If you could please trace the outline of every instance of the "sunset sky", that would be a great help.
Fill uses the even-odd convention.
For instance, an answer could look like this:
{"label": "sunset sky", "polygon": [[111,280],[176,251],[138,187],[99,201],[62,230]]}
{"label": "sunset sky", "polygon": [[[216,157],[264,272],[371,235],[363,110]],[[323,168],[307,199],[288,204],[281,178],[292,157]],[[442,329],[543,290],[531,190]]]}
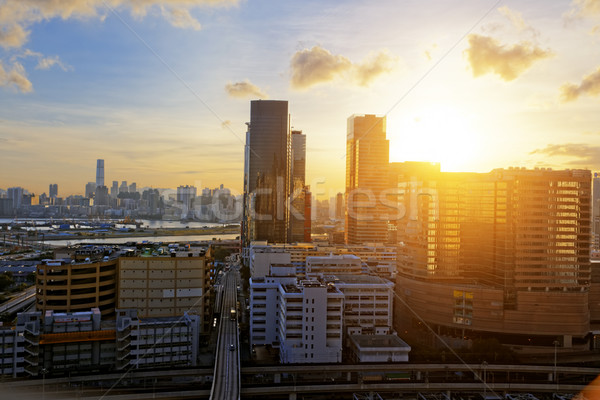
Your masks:
{"label": "sunset sky", "polygon": [[58,183],[60,196],[83,194],[85,183],[95,180],[96,158],[104,158],[107,186],[112,180],[137,182],[137,186],[170,187],[189,184],[200,188],[224,185],[241,192],[245,131],[250,112],[249,100],[260,98],[289,100],[293,127],[307,135],[307,182],[316,194],[327,196],[344,188],[346,119],[353,114],[386,114],[391,161],[421,160],[440,161],[445,171],[484,171],[509,166],[600,169],[600,0],[553,1],[425,0],[355,1],[159,0],[0,0],[0,190],[19,185],[36,194],[48,191],[48,183]]}

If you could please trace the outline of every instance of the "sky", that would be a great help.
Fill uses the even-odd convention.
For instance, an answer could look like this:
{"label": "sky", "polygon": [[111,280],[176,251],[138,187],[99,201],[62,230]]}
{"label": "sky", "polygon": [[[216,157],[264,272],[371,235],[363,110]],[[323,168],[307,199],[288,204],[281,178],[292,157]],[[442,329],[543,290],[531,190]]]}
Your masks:
{"label": "sky", "polygon": [[221,183],[239,193],[243,185],[243,151],[251,99],[289,100],[292,125],[307,135],[307,182],[316,196],[327,197],[344,190],[347,118],[353,114],[386,115],[391,161],[439,161],[444,171],[485,171],[509,166],[600,169],[600,0],[547,1],[433,0],[331,1],[189,0],[0,0],[0,190],[19,185],[37,195],[47,191],[49,183],[58,183],[60,196],[84,193],[85,183],[95,181],[96,159],[104,159],[107,187],[114,180],[136,182],[138,187],[172,188],[181,185],[215,188]]}

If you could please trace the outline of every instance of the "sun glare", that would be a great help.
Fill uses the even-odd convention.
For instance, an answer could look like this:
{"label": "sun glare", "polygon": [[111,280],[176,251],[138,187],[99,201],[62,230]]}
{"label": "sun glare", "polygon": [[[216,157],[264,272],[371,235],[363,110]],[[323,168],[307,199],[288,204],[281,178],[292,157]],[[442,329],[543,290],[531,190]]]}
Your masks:
{"label": "sun glare", "polygon": [[414,112],[403,120],[394,132],[397,132],[396,139],[391,141],[391,161],[428,161],[441,163],[442,169],[446,171],[464,171],[476,169],[477,160],[481,155],[481,147],[480,138],[472,127],[472,119],[455,109],[448,107],[437,106]]}

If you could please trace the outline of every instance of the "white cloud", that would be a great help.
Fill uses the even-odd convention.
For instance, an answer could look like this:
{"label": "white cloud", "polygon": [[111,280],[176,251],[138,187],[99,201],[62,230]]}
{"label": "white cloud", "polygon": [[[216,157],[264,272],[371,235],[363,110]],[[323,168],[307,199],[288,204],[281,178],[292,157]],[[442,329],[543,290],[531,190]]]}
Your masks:
{"label": "white cloud", "polygon": [[362,86],[367,86],[381,74],[391,71],[397,59],[384,50],[372,55],[361,63],[352,63],[347,57],[340,55],[335,55],[320,46],[315,46],[310,49],[304,49],[295,53],[292,57],[290,62],[291,70],[291,84],[292,88],[302,90],[321,83],[331,82],[341,77],[346,77],[347,81]]}
{"label": "white cloud", "polygon": [[511,81],[517,78],[532,66],[535,62],[553,55],[550,50],[545,50],[529,42],[525,41],[509,46],[500,44],[497,40],[491,37],[474,34],[468,35],[469,48],[465,51],[474,77],[478,77],[490,73],[494,73],[500,76],[504,81]]}
{"label": "white cloud", "polygon": [[226,83],[225,89],[229,96],[239,98],[252,98],[265,99],[269,96],[261,89],[257,86],[253,84],[248,80],[242,81],[244,82]]}
{"label": "white cloud", "polygon": [[24,93],[32,92],[32,85],[28,78],[27,78],[25,70],[21,64],[17,62],[14,62],[11,70],[6,70],[2,62],[0,60],[0,86],[7,87],[11,87],[15,88]]}

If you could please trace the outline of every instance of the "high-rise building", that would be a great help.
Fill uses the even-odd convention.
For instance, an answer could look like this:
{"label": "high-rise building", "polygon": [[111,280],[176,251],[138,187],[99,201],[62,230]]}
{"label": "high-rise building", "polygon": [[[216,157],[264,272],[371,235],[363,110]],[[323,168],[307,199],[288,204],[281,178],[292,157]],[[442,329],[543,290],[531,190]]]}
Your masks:
{"label": "high-rise building", "polygon": [[49,197],[52,198],[56,198],[58,195],[58,185],[56,184],[50,184],[49,187]]}
{"label": "high-rise building", "polygon": [[344,197],[343,193],[337,193],[336,197],[336,201],[335,218],[338,220],[342,220],[344,217]]}
{"label": "high-rise building", "polygon": [[109,204],[109,199],[110,201],[108,189],[106,186],[97,186],[96,188],[96,192],[94,198],[94,205],[99,206],[108,206]]}
{"label": "high-rise building", "polygon": [[289,210],[286,206],[291,188],[290,180],[291,166],[291,139],[289,110],[287,101],[263,100],[251,101],[251,116],[246,137],[244,180],[244,203],[242,227],[243,244],[246,248],[251,240],[264,240],[283,243],[288,242]]}
{"label": "high-rise building", "polygon": [[129,189],[127,183],[127,181],[122,181],[120,186],[119,189],[119,193],[128,193]]}
{"label": "high-rise building", "polygon": [[595,172],[593,180],[593,192],[592,201],[593,219],[592,226],[593,232],[593,245],[595,249],[600,249],[600,173]]}
{"label": "high-rise building", "polygon": [[[417,163],[405,163],[395,168],[398,175],[399,197],[406,216],[398,221],[398,277],[399,315],[394,319],[400,328],[423,326],[423,321],[439,334],[460,338],[495,336],[507,343],[522,345],[551,346],[558,337],[562,347],[570,347],[584,343],[590,330],[591,278],[589,251],[590,241],[590,217],[591,173],[586,170],[553,171],[549,170],[498,169],[488,173],[445,173],[439,171],[439,164]],[[423,337],[424,332],[415,332],[415,336]]]}
{"label": "high-rise building", "polygon": [[96,187],[103,186],[104,186],[104,161],[103,159],[99,159],[97,160],[96,179]]}
{"label": "high-rise building", "polygon": [[182,205],[183,209],[182,212],[182,216],[187,213],[194,208],[194,201],[197,195],[197,188],[193,186],[179,186],[177,189],[177,202]]}
{"label": "high-rise building", "polygon": [[85,197],[88,198],[93,198],[96,189],[96,185],[95,182],[88,182],[85,187]]}
{"label": "high-rise building", "polygon": [[306,135],[302,134],[302,131],[292,129],[291,142],[292,149],[291,166],[291,177],[290,218],[289,216],[290,224],[288,236],[290,242],[297,242],[304,241],[305,237],[304,233],[305,221],[305,178],[306,156]]}
{"label": "high-rise building", "polygon": [[136,182],[134,182],[129,185],[129,193],[136,193],[137,191],[137,186]]}
{"label": "high-rise building", "polygon": [[388,188],[389,148],[389,142],[386,138],[386,118],[373,115],[354,115],[348,118],[347,129],[346,170],[346,243],[350,244],[373,243],[383,243],[387,242],[388,221],[391,210],[386,204],[386,199],[382,197]]}
{"label": "high-rise building", "polygon": [[117,198],[119,191],[119,186],[118,181],[112,181],[112,186],[110,190],[110,195],[113,199]]}
{"label": "high-rise building", "polygon": [[16,210],[23,205],[24,191],[24,189],[20,187],[13,187],[7,189],[7,198],[11,199],[12,201],[12,210]]}

